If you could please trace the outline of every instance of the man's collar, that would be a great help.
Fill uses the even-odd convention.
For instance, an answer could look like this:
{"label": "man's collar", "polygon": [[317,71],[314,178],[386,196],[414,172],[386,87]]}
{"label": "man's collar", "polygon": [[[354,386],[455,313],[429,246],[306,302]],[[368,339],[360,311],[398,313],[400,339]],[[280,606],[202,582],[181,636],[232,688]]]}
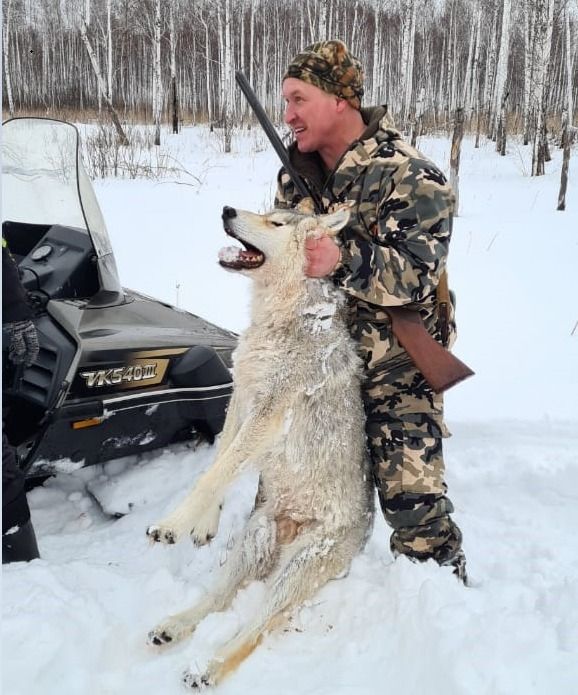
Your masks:
{"label": "man's collar", "polygon": [[400,133],[393,127],[393,122],[387,113],[387,107],[381,106],[364,108],[360,111],[366,127],[359,139],[351,144],[337,164],[333,172],[329,172],[317,152],[307,153],[299,152],[296,141],[292,143],[288,149],[291,161],[298,173],[314,184],[321,194],[329,178],[333,179],[331,189],[338,198],[346,187],[356,179],[370,163],[375,152],[385,140],[395,140],[401,137]]}

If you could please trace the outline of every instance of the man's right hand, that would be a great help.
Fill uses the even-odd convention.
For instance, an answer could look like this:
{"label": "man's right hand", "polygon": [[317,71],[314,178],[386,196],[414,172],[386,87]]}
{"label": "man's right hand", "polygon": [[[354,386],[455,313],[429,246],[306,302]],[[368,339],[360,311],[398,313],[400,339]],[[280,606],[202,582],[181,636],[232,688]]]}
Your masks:
{"label": "man's right hand", "polygon": [[319,238],[311,237],[305,240],[305,245],[307,260],[307,265],[305,271],[307,276],[317,278],[325,277],[331,274],[337,266],[340,260],[340,249],[331,237],[327,236],[323,236]]}
{"label": "man's right hand", "polygon": [[7,324],[10,334],[9,353],[8,358],[15,364],[24,364],[29,367],[35,360],[39,351],[39,345],[37,332],[33,322],[30,320],[12,322]]}

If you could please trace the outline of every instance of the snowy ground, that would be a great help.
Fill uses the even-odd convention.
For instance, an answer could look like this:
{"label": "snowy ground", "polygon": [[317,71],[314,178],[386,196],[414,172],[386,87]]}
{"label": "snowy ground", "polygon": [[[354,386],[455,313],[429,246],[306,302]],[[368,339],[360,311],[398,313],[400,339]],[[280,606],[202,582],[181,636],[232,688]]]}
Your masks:
{"label": "snowy ground", "polygon": [[[224,695],[380,695],[387,691],[409,695],[530,695],[575,693],[578,676],[578,550],[573,532],[578,523],[578,337],[575,280],[578,264],[578,157],[572,158],[567,212],[555,212],[561,153],[555,152],[546,177],[529,179],[529,150],[513,143],[506,159],[498,157],[487,143],[478,151],[466,140],[462,154],[460,218],[456,221],[449,278],[457,293],[460,337],[455,351],[476,370],[478,376],[447,394],[447,420],[454,435],[447,443],[447,479],[463,533],[473,588],[462,588],[449,572],[430,563],[416,566],[403,559],[393,562],[388,549],[388,532],[379,514],[370,542],[345,579],[331,583],[295,616],[290,630],[271,636],[218,691]],[[255,478],[248,474],[231,490],[217,539],[207,548],[149,546],[143,530],[173,505],[214,457],[214,449],[203,444],[197,451],[182,447],[56,477],[29,495],[43,560],[3,568],[3,621],[2,692],[11,695],[137,695],[182,693],[179,676],[184,667],[203,664],[215,647],[230,636],[259,602],[261,586],[255,584],[240,594],[229,612],[205,619],[190,642],[158,656],[145,646],[145,633],[164,615],[187,606],[211,585],[231,539],[251,507]],[[248,282],[218,269],[216,251],[226,242],[219,223],[223,204],[263,210],[272,203],[275,159],[271,152],[249,153],[256,135],[235,142],[237,152],[225,156],[205,131],[189,129],[168,145],[201,181],[109,181],[96,185],[124,284],[170,301],[234,330],[242,330],[247,321]],[[431,137],[419,145],[444,168],[448,160],[449,142]],[[104,513],[92,497],[96,494],[109,513],[131,511],[118,520]]]}

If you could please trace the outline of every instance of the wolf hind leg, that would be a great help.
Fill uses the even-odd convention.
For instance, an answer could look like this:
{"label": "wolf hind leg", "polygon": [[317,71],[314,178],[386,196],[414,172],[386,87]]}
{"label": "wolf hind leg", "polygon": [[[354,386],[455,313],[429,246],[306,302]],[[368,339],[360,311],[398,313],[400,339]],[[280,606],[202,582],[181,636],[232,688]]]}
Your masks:
{"label": "wolf hind leg", "polygon": [[208,594],[192,607],[180,613],[169,616],[148,633],[148,643],[158,647],[174,644],[190,636],[205,617],[213,612],[226,610],[232,602],[238,590],[249,581],[263,579],[270,571],[275,558],[276,534],[276,526],[273,518],[262,509],[253,510],[242,537],[235,542],[229,556],[223,566],[219,568],[219,575],[215,585]]}
{"label": "wolf hind leg", "polygon": [[278,628],[287,621],[288,613],[315,594],[325,583],[347,571],[354,553],[351,543],[342,540],[332,544],[320,536],[307,539],[305,533],[289,546],[284,547],[277,568],[266,582],[266,596],[263,606],[247,626],[240,631],[234,638],[220,648],[203,673],[185,672],[183,679],[185,684],[192,688],[199,688],[209,685],[215,685],[239,666],[241,662],[249,656],[260,643],[269,631]]}

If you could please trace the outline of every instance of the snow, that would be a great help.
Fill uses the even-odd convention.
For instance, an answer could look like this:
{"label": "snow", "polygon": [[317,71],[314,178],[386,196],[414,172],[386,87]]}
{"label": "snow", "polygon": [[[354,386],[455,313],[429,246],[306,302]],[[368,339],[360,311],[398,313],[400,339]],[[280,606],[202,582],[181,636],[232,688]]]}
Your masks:
{"label": "snow", "polygon": [[[573,531],[578,525],[578,349],[576,278],[578,263],[578,184],[576,155],[572,161],[566,212],[555,211],[561,158],[556,149],[545,177],[530,179],[530,149],[510,142],[508,156],[501,159],[487,142],[477,151],[466,138],[461,157],[461,216],[456,220],[450,263],[450,283],[457,293],[459,332],[456,353],[476,370],[477,376],[448,393],[445,413],[454,436],[446,442],[447,480],[462,531],[473,586],[464,589],[446,568],[392,558],[388,546],[389,531],[378,511],[373,535],[345,578],[330,583],[295,614],[288,630],[271,635],[216,692],[226,695],[380,695],[385,692],[442,695],[574,694],[578,675],[578,553]],[[168,614],[186,608],[210,588],[255,498],[255,474],[244,474],[226,498],[218,536],[209,546],[198,549],[186,542],[168,548],[149,544],[144,530],[175,506],[214,457],[214,446],[179,446],[58,475],[28,494],[42,559],[3,567],[2,597],[3,617],[2,691],[10,695],[183,693],[180,676],[186,667],[201,668],[217,647],[233,634],[262,601],[262,584],[253,584],[240,592],[229,612],[208,616],[189,641],[157,655],[145,642],[147,631]],[[221,270],[216,261],[224,238],[219,215],[223,204],[261,211],[271,206],[277,164],[270,150],[251,153],[252,141],[237,137],[234,154],[224,155],[201,127],[166,139],[201,182],[194,186],[172,181],[99,181],[96,191],[107,220],[123,284],[174,303],[178,283],[180,306],[235,331],[248,323],[249,280]],[[439,137],[422,140],[421,149],[443,166],[449,159],[449,142]]]}
{"label": "snow", "polygon": [[229,247],[224,247],[219,251],[218,256],[219,260],[227,263],[231,263],[238,260],[241,253],[241,249],[237,247],[231,246],[227,246]]}

